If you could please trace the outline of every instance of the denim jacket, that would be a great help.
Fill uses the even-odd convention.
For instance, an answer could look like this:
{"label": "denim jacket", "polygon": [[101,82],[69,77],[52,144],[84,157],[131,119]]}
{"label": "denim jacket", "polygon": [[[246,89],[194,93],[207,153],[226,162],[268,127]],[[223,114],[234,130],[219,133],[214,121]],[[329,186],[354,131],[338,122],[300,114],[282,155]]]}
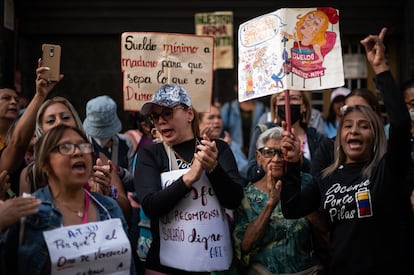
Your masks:
{"label": "denim jacket", "polygon": [[[243,138],[242,119],[238,99],[233,100],[222,105],[221,114],[223,122],[223,129],[229,132],[231,137],[232,141],[236,142],[238,145],[243,146],[244,143]],[[250,135],[254,130],[254,129],[258,123],[260,118],[262,114],[267,112],[268,109],[261,101],[255,100],[255,105],[250,132]]]}
{"label": "denim jacket", "polygon": [[[53,202],[52,196],[49,187],[47,186],[40,189],[33,194],[42,201],[37,214],[26,217],[24,225],[24,233],[21,244],[18,246],[17,255],[11,256],[13,253],[7,256],[8,274],[41,274],[50,273],[50,265],[49,254],[47,246],[43,236],[43,231],[55,229],[62,226],[62,215]],[[125,232],[128,234],[127,224],[120,208],[116,201],[109,197],[95,193],[89,193],[92,200],[96,203],[100,221],[107,220],[113,218],[120,218]],[[6,238],[6,254],[13,249],[13,243],[16,247],[19,234],[19,224],[16,224],[10,228]],[[135,274],[135,267],[131,256],[131,274]],[[17,266],[13,266],[17,262]]]}

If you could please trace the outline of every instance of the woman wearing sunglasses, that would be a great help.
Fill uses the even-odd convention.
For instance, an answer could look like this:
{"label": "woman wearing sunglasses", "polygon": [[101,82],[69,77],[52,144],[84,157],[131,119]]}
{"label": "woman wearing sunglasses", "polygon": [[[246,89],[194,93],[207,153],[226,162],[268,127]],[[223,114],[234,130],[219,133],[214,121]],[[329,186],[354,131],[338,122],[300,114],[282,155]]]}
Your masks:
{"label": "woman wearing sunglasses", "polygon": [[[316,274],[320,268],[318,259],[312,251],[312,231],[310,223],[307,218],[291,219],[285,219],[281,211],[280,200],[281,182],[285,167],[284,156],[281,147],[281,142],[283,129],[279,127],[273,127],[263,132],[258,138],[256,155],[257,163],[263,167],[265,176],[245,187],[245,195],[240,206],[234,213],[235,229],[233,233],[237,258],[249,269],[248,274],[297,274]],[[310,174],[303,174],[301,185],[308,184],[311,180]],[[290,156],[299,159],[301,154],[297,150],[297,156]]]}
{"label": "woman wearing sunglasses", "polygon": [[145,214],[150,218],[153,240],[146,259],[146,274],[188,274],[229,269],[232,259],[232,250],[231,237],[226,216],[222,208],[235,209],[239,205],[243,195],[240,178],[234,157],[227,143],[218,139],[210,140],[205,134],[202,138],[198,136],[199,131],[196,112],[192,106],[190,97],[182,87],[175,85],[164,85],[155,94],[152,101],[144,104],[140,112],[145,115],[149,115],[162,138],[163,142],[146,146],[138,151],[135,173],[135,187],[139,201]]}
{"label": "woman wearing sunglasses", "polygon": [[[33,196],[42,201],[37,213],[28,217],[10,228],[6,243],[10,249],[7,253],[8,274],[54,274],[62,270],[71,271],[75,274],[87,274],[93,270],[108,274],[114,271],[135,274],[135,269],[131,255],[131,247],[127,235],[127,223],[117,202],[108,196],[88,191],[85,186],[93,171],[93,146],[89,142],[85,134],[79,129],[64,125],[59,125],[47,131],[36,143],[34,153],[35,175],[48,185],[38,189]],[[105,261],[113,263],[105,265]],[[13,253],[17,248],[17,255]]]}

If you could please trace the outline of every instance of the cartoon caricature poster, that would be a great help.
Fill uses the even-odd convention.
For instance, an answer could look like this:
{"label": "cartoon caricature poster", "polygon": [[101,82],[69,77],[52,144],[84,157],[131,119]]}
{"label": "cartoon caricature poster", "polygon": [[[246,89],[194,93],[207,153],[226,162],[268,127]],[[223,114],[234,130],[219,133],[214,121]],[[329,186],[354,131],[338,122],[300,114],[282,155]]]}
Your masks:
{"label": "cartoon caricature poster", "polygon": [[284,8],[248,21],[240,25],[238,32],[239,62],[238,67],[239,102],[276,93],[289,89],[294,90],[319,90],[342,86],[344,85],[343,63],[339,29],[339,11],[333,8],[320,7],[318,8]]}

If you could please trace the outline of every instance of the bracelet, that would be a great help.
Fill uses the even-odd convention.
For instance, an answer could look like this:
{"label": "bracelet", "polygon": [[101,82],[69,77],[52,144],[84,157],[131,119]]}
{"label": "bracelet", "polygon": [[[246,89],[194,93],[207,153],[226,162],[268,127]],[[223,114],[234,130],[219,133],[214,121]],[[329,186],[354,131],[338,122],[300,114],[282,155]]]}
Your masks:
{"label": "bracelet", "polygon": [[119,195],[118,191],[116,187],[112,185],[110,185],[110,191],[108,196],[112,197],[115,200],[117,200],[119,196]]}

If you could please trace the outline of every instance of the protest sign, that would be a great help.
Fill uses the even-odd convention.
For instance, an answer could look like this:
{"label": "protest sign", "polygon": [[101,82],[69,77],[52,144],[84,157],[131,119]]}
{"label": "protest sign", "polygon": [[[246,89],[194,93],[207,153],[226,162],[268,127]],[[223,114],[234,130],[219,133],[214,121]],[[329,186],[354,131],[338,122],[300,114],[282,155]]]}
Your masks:
{"label": "protest sign", "polygon": [[339,28],[339,17],[338,10],[331,8],[283,8],[273,12],[253,19],[241,24],[238,31],[239,61],[238,67],[239,101],[266,96],[286,90],[321,90],[344,85],[344,78],[341,46]]}
{"label": "protest sign", "polygon": [[210,110],[210,105],[212,93],[213,81],[214,38],[211,36],[202,36],[183,34],[153,33],[126,32],[122,34],[121,43],[121,67],[123,74],[123,92],[124,110],[133,111],[139,111],[144,103],[151,100],[154,93],[164,84],[177,84],[183,87],[189,94],[192,100],[193,105],[197,111],[206,112]]}
{"label": "protest sign", "polygon": [[[233,256],[230,232],[227,217],[224,210],[220,205],[217,197],[205,173],[203,173],[201,179],[192,185],[192,189],[168,214],[161,218],[159,223],[160,235],[160,260],[163,265],[189,271],[199,271],[206,272],[223,270],[227,270],[230,266]],[[166,188],[173,182],[188,171],[190,169],[180,169],[162,173],[161,176],[162,188]]]}
{"label": "protest sign", "polygon": [[195,13],[195,33],[198,35],[210,35],[214,36],[214,70],[219,69],[233,69],[234,65],[233,59],[234,59],[233,52],[234,54],[233,47],[233,12],[229,11],[217,11],[219,12],[205,13]]}
{"label": "protest sign", "polygon": [[118,275],[125,274],[130,274],[131,256],[131,248],[129,240],[122,226],[121,220],[119,218],[102,221],[62,227],[52,230],[43,232],[44,237],[48,248],[51,262],[51,268],[52,274],[66,275],[73,274],[114,274]]}

